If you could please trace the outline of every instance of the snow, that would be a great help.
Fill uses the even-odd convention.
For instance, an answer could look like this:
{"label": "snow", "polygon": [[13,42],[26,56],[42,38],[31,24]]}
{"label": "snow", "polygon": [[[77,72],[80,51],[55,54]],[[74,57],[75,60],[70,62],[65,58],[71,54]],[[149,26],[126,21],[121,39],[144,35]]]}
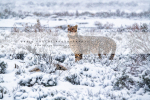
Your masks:
{"label": "snow", "polygon": [[[19,100],[23,99],[28,100],[38,100],[36,99],[47,100],[63,99],[72,100],[121,100],[149,100],[150,96],[150,87],[148,83],[150,79],[150,59],[139,61],[141,60],[132,49],[130,41],[132,40],[136,40],[131,34],[141,34],[138,32],[132,32],[126,31],[120,32],[116,31],[117,28],[121,27],[131,26],[135,23],[141,25],[145,22],[148,26],[148,30],[150,30],[150,22],[149,17],[133,17],[129,18],[125,17],[118,17],[114,16],[105,18],[97,16],[92,17],[91,15],[78,16],[74,15],[66,16],[62,16],[56,13],[62,13],[66,12],[70,14],[82,13],[86,13],[86,12],[94,14],[101,12],[115,12],[119,9],[121,12],[123,11],[130,14],[131,12],[139,13],[150,10],[150,5],[149,0],[118,0],[100,0],[102,1],[96,0],[93,1],[89,0],[82,0],[82,4],[80,0],[69,0],[65,1],[61,0],[50,1],[46,0],[25,0],[27,1],[19,0],[0,0],[0,14],[7,8],[16,13],[23,12],[29,12],[29,17],[23,14],[23,18],[16,16],[15,18],[11,15],[5,18],[0,18],[0,62],[3,61],[7,63],[6,74],[0,74],[0,90],[2,86],[6,92],[3,99],[4,100]],[[111,38],[116,42],[117,46],[116,55],[112,61],[108,60],[108,56],[103,56],[100,60],[97,54],[83,55],[83,59],[75,63],[75,58],[73,53],[69,47],[69,42],[58,42],[61,41],[68,41],[67,32],[67,25],[78,25],[78,34],[84,36],[103,36]],[[37,23],[37,19],[39,19],[42,26],[50,28],[51,33],[47,32],[22,32],[16,33],[10,32],[12,28],[18,27],[20,30],[23,29],[26,23],[33,26]],[[104,26],[107,23],[114,24],[113,29],[99,29],[97,25],[95,25],[100,23]],[[55,65],[58,63],[69,70],[64,71],[60,70],[55,70]],[[17,59],[15,54],[19,53],[22,52],[26,54],[23,60]],[[49,13],[51,16],[38,16],[34,15],[34,12]],[[150,49],[148,46],[149,42],[142,34],[144,41],[136,39],[139,42],[145,42],[147,45],[149,51]],[[41,72],[31,72],[29,71],[35,68],[39,68]],[[51,45],[51,47],[37,47],[34,45]],[[39,55],[34,55],[37,53],[42,54],[52,54],[49,56]],[[43,42],[38,42],[48,40],[55,41],[51,43]],[[54,28],[62,25],[62,29]],[[149,53],[144,51],[140,54],[147,54]],[[33,41],[33,43],[27,43],[27,41]],[[0,91],[0,97],[2,96],[1,89]],[[52,57],[52,61],[47,58]],[[15,68],[16,64],[20,68]],[[144,47],[143,43],[141,47]]]}
{"label": "snow", "polygon": [[[57,21],[59,20],[53,21],[53,19],[51,18],[44,18],[46,19],[41,19],[40,21],[42,25],[49,25],[47,26],[52,27],[64,25],[72,24],[72,25],[80,23],[88,23],[86,24],[80,24],[79,28],[80,27],[95,27],[94,23],[97,21],[97,22],[101,22],[102,24],[106,24],[107,22],[112,23],[113,23],[115,28],[122,26],[126,26],[131,25],[135,23],[142,24],[140,23],[145,23],[149,24],[150,23],[149,19],[134,19],[130,20],[132,19],[122,18],[115,18],[117,19],[111,18],[87,18],[86,20],[84,19],[79,19],[77,18],[69,20],[70,19],[65,19],[62,21]],[[22,26],[25,23],[29,23],[34,24],[36,23],[36,19],[38,18],[27,18],[23,19],[20,19],[16,20],[12,19],[4,19],[0,21],[0,26],[1,28],[6,27],[14,27],[14,24],[18,25],[17,26],[18,27],[22,27]],[[21,25],[19,25],[17,23],[21,24],[19,23],[23,24]],[[10,24],[7,24],[8,23]]]}

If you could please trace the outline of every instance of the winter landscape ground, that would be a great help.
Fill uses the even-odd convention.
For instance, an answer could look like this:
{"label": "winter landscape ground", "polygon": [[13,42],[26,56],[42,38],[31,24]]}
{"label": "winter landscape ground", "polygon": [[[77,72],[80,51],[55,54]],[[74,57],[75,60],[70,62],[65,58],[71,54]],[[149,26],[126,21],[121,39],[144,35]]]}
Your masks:
{"label": "winter landscape ground", "polygon": [[[74,0],[76,1],[68,0],[64,1],[60,0],[51,1],[47,0],[6,0],[8,1],[0,0],[0,99],[7,100],[23,100],[21,99],[30,100],[150,100],[150,26],[150,4],[149,0],[106,0],[93,0],[95,1],[87,0]],[[83,55],[83,59],[75,62],[75,56],[69,45],[68,30],[68,25],[78,25],[78,35],[85,36],[95,36],[97,37],[102,36],[112,38],[116,43],[117,47],[114,59],[109,61],[109,55],[103,55],[100,60],[97,54],[93,54]]]}

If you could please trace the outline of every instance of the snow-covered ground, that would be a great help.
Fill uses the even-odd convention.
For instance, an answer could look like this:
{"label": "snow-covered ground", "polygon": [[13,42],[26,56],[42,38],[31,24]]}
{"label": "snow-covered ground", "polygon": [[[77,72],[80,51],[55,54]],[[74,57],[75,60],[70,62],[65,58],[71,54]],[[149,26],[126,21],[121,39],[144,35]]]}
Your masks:
{"label": "snow-covered ground", "polygon": [[[3,100],[19,100],[23,99],[28,100],[149,100],[150,96],[150,54],[150,33],[150,4],[149,0],[133,0],[129,1],[121,0],[93,0],[95,1],[87,0],[74,0],[76,1],[69,0],[65,1],[61,0],[50,1],[46,0],[0,0],[0,100],[3,96]],[[100,60],[97,54],[83,55],[83,59],[75,63],[75,57],[69,46],[68,39],[67,25],[78,25],[78,34],[84,36],[105,36],[113,39],[117,45],[116,55],[112,61],[108,59],[110,55],[104,56]],[[41,24],[40,28],[47,28],[42,32],[35,32],[34,25],[37,25],[37,19],[39,19]],[[56,64],[60,64],[68,69],[64,71],[60,70],[56,70]],[[39,71],[32,72],[30,71],[35,68],[41,69]],[[25,53],[21,55],[16,55],[19,53]],[[45,46],[38,46],[43,45]]]}
{"label": "snow-covered ground", "polygon": [[[141,58],[136,55],[116,55],[114,60],[110,61],[106,56],[101,60],[95,55],[86,56],[80,61],[74,64],[74,56],[66,53],[66,58],[63,63],[68,70],[66,71],[55,71],[49,75],[49,72],[52,72],[53,66],[48,64],[44,61],[42,61],[37,65],[33,54],[28,54],[23,61],[21,60],[13,59],[8,55],[1,59],[1,61],[4,61],[8,66],[5,74],[0,74],[4,82],[1,83],[1,86],[6,88],[7,93],[4,96],[4,100],[10,99],[11,100],[16,99],[14,100],[27,99],[35,99],[42,98],[43,100],[64,98],[68,100],[77,99],[100,100],[98,99],[107,100],[121,99],[138,100],[148,100],[150,96],[149,89],[149,83],[149,76],[150,68],[148,67],[150,64],[148,60],[144,61],[138,63],[133,60]],[[29,72],[30,69],[36,66],[41,66],[44,70],[41,72]],[[16,63],[20,68],[14,68]],[[58,55],[61,59],[62,54]],[[144,79],[147,78],[147,82],[146,79]]]}

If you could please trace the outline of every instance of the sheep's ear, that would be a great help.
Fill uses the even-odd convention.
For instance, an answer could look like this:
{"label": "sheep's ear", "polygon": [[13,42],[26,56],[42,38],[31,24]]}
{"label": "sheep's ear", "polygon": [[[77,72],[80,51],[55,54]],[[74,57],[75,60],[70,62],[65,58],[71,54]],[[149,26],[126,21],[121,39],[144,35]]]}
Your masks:
{"label": "sheep's ear", "polygon": [[78,25],[75,25],[75,26],[77,30]]}
{"label": "sheep's ear", "polygon": [[70,25],[67,26],[70,27]]}

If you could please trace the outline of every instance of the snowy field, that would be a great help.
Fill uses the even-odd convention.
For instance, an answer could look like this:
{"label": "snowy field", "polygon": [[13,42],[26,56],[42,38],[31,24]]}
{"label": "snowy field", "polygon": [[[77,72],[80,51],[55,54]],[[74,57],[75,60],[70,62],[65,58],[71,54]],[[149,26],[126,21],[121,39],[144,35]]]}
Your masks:
{"label": "snowy field", "polygon": [[[93,0],[95,1],[87,0],[77,0],[73,1],[69,0],[66,1],[60,0],[51,1],[47,0],[0,0],[0,99],[7,100],[85,100],[149,100],[150,96],[150,22],[150,4],[149,0],[108,0]],[[113,60],[109,60],[109,55],[103,55],[100,60],[97,54],[93,54],[83,55],[83,59],[75,63],[75,56],[68,43],[68,25],[78,25],[78,35],[87,36],[104,36],[113,39],[117,44],[116,54]],[[60,70],[58,67],[65,68],[65,70]]]}

